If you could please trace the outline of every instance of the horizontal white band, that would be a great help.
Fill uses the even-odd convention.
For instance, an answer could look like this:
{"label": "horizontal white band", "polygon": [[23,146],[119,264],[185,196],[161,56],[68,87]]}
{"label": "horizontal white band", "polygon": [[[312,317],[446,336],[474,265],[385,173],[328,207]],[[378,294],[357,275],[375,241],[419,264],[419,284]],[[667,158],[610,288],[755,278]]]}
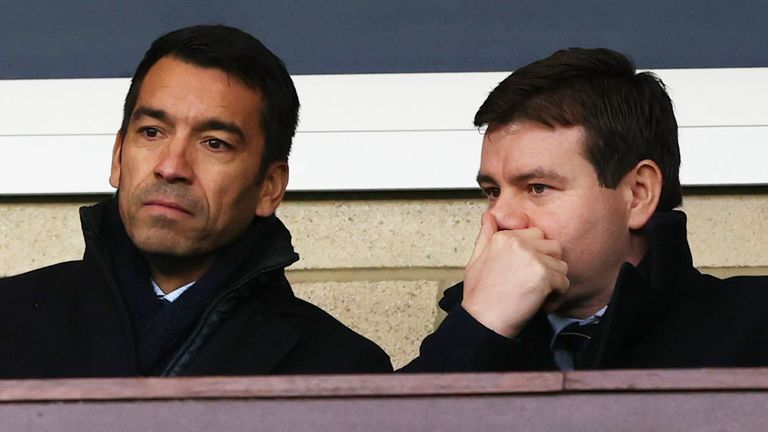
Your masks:
{"label": "horizontal white band", "polygon": [[[291,177],[289,191],[444,189],[476,188],[475,177],[479,164],[481,136],[477,130],[463,131],[310,132],[297,134],[291,161]],[[81,136],[59,136],[52,140],[47,136],[19,137],[0,137],[0,191],[7,195],[98,193],[110,193],[113,189],[107,184],[113,135],[85,135]],[[705,128],[682,128],[680,137],[682,158],[681,179],[684,185],[755,185],[768,183],[767,171],[765,167],[768,127],[739,127]]]}
{"label": "horizontal white band", "polygon": [[[507,73],[435,73],[425,74],[329,75],[294,77],[302,101],[301,122],[292,153],[290,191],[355,190],[450,189],[475,187],[474,178],[478,167],[481,136],[472,125],[473,114],[488,93]],[[62,80],[0,80],[0,98],[5,102],[0,109],[0,195],[105,193],[112,191],[107,182],[114,132],[119,128],[123,100],[129,83],[127,79],[70,79]],[[682,158],[681,179],[684,185],[743,185],[768,184],[768,171],[761,164],[768,159],[768,68],[744,69],[696,69],[656,71],[668,85],[675,104],[680,130]]]}

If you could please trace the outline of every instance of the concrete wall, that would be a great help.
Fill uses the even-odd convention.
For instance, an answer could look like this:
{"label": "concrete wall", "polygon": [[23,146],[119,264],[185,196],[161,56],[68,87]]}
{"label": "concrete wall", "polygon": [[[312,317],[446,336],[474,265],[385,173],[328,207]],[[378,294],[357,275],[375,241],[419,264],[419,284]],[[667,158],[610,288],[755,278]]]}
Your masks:
{"label": "concrete wall", "polygon": [[[443,318],[435,304],[442,290],[461,279],[462,268],[471,251],[484,201],[466,192],[452,194],[442,194],[371,195],[366,199],[349,195],[292,195],[278,212],[293,234],[295,245],[302,259],[287,272],[297,294],[321,306],[351,327],[380,344],[392,357],[396,368],[417,354],[419,343]],[[689,217],[689,235],[696,266],[719,275],[768,273],[768,191],[730,190],[687,193],[684,208]],[[76,207],[93,202],[95,198],[2,198],[0,204],[0,275],[10,275],[65,260],[78,259],[84,251]]]}

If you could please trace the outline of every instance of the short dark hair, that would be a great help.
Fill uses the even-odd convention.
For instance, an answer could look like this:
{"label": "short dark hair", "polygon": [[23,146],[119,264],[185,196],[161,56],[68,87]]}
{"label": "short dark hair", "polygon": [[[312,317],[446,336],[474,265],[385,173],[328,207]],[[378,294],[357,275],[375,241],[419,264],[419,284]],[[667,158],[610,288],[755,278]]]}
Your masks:
{"label": "short dark hair", "polygon": [[594,167],[601,185],[608,188],[615,188],[623,177],[641,160],[648,159],[655,161],[662,171],[663,179],[662,191],[657,210],[670,210],[682,204],[682,194],[679,179],[680,155],[678,141],[678,129],[671,101],[664,84],[657,76],[649,72],[636,73],[634,63],[623,54],[607,49],[570,48],[558,51],[548,57],[518,69],[501,82],[489,95],[475,115],[474,122],[477,127],[488,126],[489,130],[520,120],[533,121],[550,127],[582,125],[587,133],[585,149],[587,158]]}
{"label": "short dark hair", "polygon": [[121,132],[124,137],[136,105],[142,84],[151,67],[162,58],[170,56],[197,66],[219,69],[238,78],[247,86],[259,91],[264,101],[260,121],[265,138],[265,147],[258,176],[262,176],[266,167],[274,161],[287,161],[298,120],[299,100],[294,84],[283,62],[253,36],[238,29],[221,25],[201,25],[183,28],[163,35],[154,41],[135,71],[125,100]]}

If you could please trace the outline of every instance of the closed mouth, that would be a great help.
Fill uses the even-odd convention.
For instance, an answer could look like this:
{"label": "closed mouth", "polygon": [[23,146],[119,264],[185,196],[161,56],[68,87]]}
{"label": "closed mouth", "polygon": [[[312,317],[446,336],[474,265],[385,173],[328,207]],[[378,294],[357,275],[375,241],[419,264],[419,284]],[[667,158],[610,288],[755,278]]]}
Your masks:
{"label": "closed mouth", "polygon": [[185,207],[177,202],[173,201],[158,199],[153,199],[144,202],[143,205],[146,206],[157,206],[166,208],[178,211],[187,214],[191,215],[192,213]]}

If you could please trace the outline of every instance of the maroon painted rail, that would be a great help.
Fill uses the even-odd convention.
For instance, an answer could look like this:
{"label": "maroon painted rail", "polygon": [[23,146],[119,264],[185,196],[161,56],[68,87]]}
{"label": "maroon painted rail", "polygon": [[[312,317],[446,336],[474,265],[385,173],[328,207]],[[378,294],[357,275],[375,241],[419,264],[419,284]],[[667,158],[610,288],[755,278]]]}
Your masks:
{"label": "maroon painted rail", "polygon": [[501,431],[520,430],[595,431],[728,431],[768,430],[768,369],[699,369],[695,370],[644,370],[599,372],[308,376],[29,380],[0,380],[0,431],[133,431],[172,430],[205,431],[252,430],[325,431]]}

